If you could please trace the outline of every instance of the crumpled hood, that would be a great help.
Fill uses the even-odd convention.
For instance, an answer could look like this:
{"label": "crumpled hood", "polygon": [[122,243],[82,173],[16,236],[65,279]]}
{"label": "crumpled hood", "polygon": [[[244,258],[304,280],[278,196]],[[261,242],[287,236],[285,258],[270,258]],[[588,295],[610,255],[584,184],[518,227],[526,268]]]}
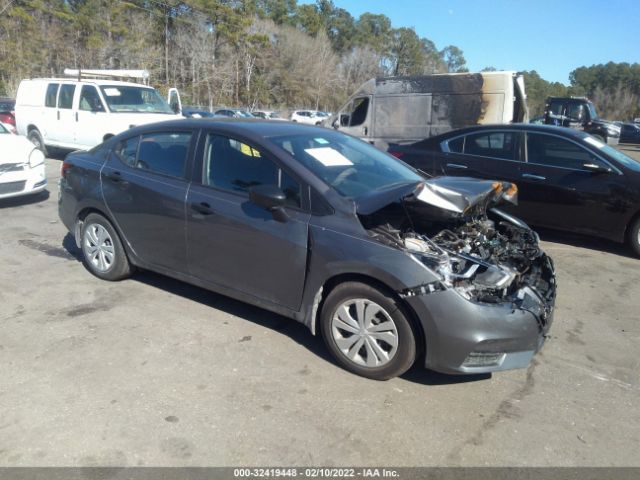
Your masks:
{"label": "crumpled hood", "polygon": [[36,147],[25,137],[12,134],[0,134],[0,165],[5,164],[25,163],[29,161],[29,155]]}
{"label": "crumpled hood", "polygon": [[485,180],[467,177],[452,177],[444,176],[423,181],[398,185],[385,189],[376,190],[356,199],[356,213],[363,215],[369,215],[392,203],[397,202],[403,199],[408,202],[422,204],[442,211],[444,216],[464,216],[471,213],[476,207],[485,210],[490,205],[506,201],[517,204],[517,186],[508,182]]}

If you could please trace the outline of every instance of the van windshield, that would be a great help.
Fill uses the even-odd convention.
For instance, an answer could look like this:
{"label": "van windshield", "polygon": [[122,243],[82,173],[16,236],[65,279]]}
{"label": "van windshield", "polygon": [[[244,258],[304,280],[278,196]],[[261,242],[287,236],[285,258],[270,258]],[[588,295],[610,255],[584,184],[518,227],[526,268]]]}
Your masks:
{"label": "van windshield", "polygon": [[117,113],[131,112],[142,113],[174,114],[174,112],[164,99],[153,88],[115,85],[106,85],[101,87],[103,95],[111,111]]}

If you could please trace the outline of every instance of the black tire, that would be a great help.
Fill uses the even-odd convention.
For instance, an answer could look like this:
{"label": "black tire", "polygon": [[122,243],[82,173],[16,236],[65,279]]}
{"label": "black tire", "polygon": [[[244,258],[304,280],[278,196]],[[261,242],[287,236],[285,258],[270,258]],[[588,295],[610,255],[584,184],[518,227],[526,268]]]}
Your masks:
{"label": "black tire", "polygon": [[[339,285],[332,290],[324,302],[320,316],[320,325],[323,338],[327,347],[338,364],[347,370],[358,375],[375,380],[387,380],[403,374],[412,366],[416,358],[416,336],[404,310],[397,300],[390,295],[378,289],[366,284],[358,282],[346,282]],[[360,340],[355,341],[352,348],[345,354],[339,347],[335,335],[341,335],[347,332],[339,329],[334,331],[333,320],[339,308],[357,299],[362,299],[368,302],[366,309],[373,303],[377,307],[381,307],[388,316],[383,316],[385,323],[390,319],[395,327],[397,346],[394,351],[390,344],[376,342],[377,347],[389,347],[387,354],[392,353],[385,363],[378,366],[366,366],[361,363],[367,361],[371,352],[373,352],[370,339],[365,339],[356,353],[356,345]],[[347,333],[347,337],[340,339],[349,343],[352,335],[355,339],[359,334]],[[356,359],[351,359],[347,355],[355,352]],[[347,308],[352,310],[358,307],[353,305]],[[362,352],[364,356],[357,353]]]}
{"label": "black tire", "polygon": [[[129,277],[133,271],[121,242],[117,233],[109,221],[99,214],[91,213],[85,219],[82,227],[81,236],[81,247],[83,255],[83,262],[85,266],[93,275],[104,280],[113,281],[121,280]],[[100,228],[104,229],[109,236],[103,240],[104,257],[100,260],[100,252],[93,260],[91,257],[91,249],[94,244],[103,245],[98,242],[93,242],[91,235],[96,239],[96,231],[101,232]],[[110,261],[106,260],[109,251],[108,246],[113,255]],[[104,264],[104,268],[100,267]]]}
{"label": "black tire", "polygon": [[34,128],[28,132],[28,136],[27,137],[29,141],[34,144],[37,148],[41,150],[45,156],[48,156],[48,152],[43,139],[39,131]]}
{"label": "black tire", "polygon": [[627,242],[633,252],[636,256],[640,257],[640,218],[637,218],[631,225],[628,231],[628,235]]}

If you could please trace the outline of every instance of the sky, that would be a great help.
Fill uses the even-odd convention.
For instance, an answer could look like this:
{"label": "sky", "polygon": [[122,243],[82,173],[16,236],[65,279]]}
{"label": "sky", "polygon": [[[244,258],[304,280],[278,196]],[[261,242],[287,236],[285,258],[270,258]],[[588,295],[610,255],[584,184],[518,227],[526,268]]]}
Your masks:
{"label": "sky", "polygon": [[[569,73],[577,67],[610,62],[640,62],[640,0],[384,0],[334,0],[334,5],[346,9],[356,18],[363,12],[383,13],[391,19],[393,27],[414,27],[418,36],[432,39],[439,50],[452,43],[462,49],[470,71],[477,71],[489,66],[502,70],[536,70],[544,79],[569,84]],[[299,3],[314,3],[310,0],[305,0]]]}

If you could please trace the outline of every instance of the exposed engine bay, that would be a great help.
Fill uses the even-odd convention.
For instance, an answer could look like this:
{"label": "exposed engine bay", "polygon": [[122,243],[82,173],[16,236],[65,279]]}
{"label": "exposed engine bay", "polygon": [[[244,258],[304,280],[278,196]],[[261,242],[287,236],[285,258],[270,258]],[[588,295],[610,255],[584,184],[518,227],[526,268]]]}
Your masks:
{"label": "exposed engine bay", "polygon": [[[515,202],[517,190],[514,185],[507,183],[455,178],[450,182],[462,187],[453,191],[436,184],[439,189],[431,188],[428,196],[423,195],[425,188],[421,188],[395,202],[367,215],[359,215],[364,227],[371,236],[382,243],[407,251],[441,277],[440,284],[423,285],[406,294],[428,293],[447,287],[454,288],[467,299],[484,303],[514,302],[520,305],[531,301],[530,295],[539,299],[534,303],[552,304],[555,293],[555,282],[552,262],[539,248],[537,234],[524,223],[493,206],[504,201]],[[473,196],[463,192],[465,188],[473,188]],[[426,182],[448,181],[447,176]]]}

